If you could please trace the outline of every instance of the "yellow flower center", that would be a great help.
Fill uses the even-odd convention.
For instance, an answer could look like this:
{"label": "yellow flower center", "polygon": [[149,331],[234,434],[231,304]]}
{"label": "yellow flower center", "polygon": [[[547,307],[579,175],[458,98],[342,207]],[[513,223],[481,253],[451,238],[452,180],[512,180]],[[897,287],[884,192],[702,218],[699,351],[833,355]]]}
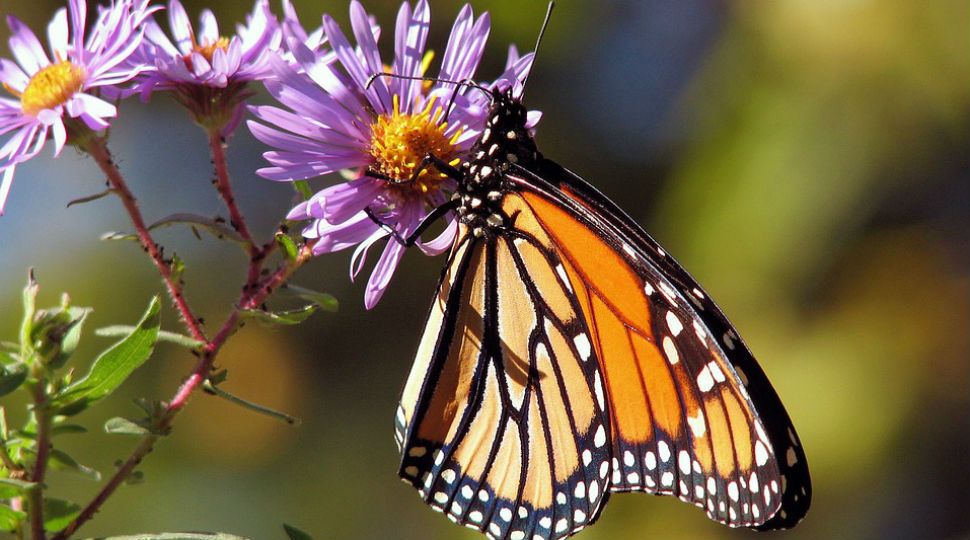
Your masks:
{"label": "yellow flower center", "polygon": [[85,72],[81,67],[73,65],[70,61],[64,60],[46,67],[37,72],[30,80],[26,88],[20,96],[22,110],[26,114],[34,116],[40,112],[64,104],[71,96],[82,88],[85,78]]}
{"label": "yellow flower center", "polygon": [[203,44],[197,43],[193,34],[192,38],[193,48],[191,53],[184,55],[183,60],[189,69],[192,69],[192,53],[198,53],[211,63],[215,51],[220,49],[224,50],[228,48],[229,44],[229,39],[225,37],[220,37],[211,43]]}
{"label": "yellow flower center", "polygon": [[[403,183],[395,185],[424,194],[434,191],[446,176],[430,164],[418,170],[427,155],[431,154],[444,161],[456,166],[459,160],[456,156],[458,149],[456,143],[461,131],[459,130],[450,137],[446,135],[447,123],[438,123],[442,113],[442,108],[434,109],[434,100],[429,100],[423,110],[417,113],[405,114],[400,112],[398,96],[394,95],[392,114],[381,115],[371,127],[371,141],[370,154],[375,159],[374,170]],[[413,183],[409,181],[418,173]]]}

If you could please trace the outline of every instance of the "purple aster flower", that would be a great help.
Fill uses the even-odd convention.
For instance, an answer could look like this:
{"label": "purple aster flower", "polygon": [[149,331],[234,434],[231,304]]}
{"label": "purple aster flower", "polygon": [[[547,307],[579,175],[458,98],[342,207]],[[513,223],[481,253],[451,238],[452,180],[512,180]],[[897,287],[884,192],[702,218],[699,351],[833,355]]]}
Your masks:
{"label": "purple aster flower", "polygon": [[268,0],[257,0],[244,25],[237,25],[235,34],[228,38],[220,34],[218,24],[212,10],[203,9],[197,33],[184,8],[178,0],[170,0],[167,11],[171,40],[154,20],[147,21],[145,43],[137,54],[137,60],[152,65],[156,69],[139,76],[129,93],[140,93],[144,101],[155,91],[172,91],[177,99],[191,111],[200,124],[221,127],[228,133],[238,120],[241,111],[239,104],[249,96],[245,89],[248,82],[264,79],[269,73],[269,59],[277,54],[281,40],[281,31],[279,23],[271,12]]}
{"label": "purple aster flower", "polygon": [[2,175],[0,186],[0,215],[3,210],[17,164],[22,163],[37,155],[50,134],[55,142],[54,155],[59,155],[75,126],[84,126],[95,131],[104,130],[117,112],[116,106],[98,97],[99,92],[130,80],[147,67],[126,61],[142,42],[142,24],[156,8],[148,8],[148,0],[120,0],[107,7],[100,7],[98,16],[85,41],[86,0],[69,0],[67,9],[60,9],[48,25],[48,35],[52,57],[48,57],[36,35],[20,20],[12,16],[7,19],[11,32],[8,45],[17,63],[0,57],[0,83],[14,98],[0,96],[0,136],[10,134],[0,149],[0,171]]}
{"label": "purple aster flower", "polygon": [[[404,238],[413,233],[430,211],[448,200],[456,185],[434,166],[418,167],[428,152],[456,166],[479,137],[484,126],[489,100],[480,89],[452,84],[443,80],[460,81],[472,78],[481,59],[490,28],[488,13],[476,18],[467,4],[457,17],[442,58],[439,81],[406,80],[392,75],[424,77],[433,56],[425,48],[431,21],[427,1],[420,0],[413,6],[405,2],[399,10],[395,32],[395,59],[388,67],[382,63],[377,45],[378,28],[357,0],[350,7],[352,29],[358,45],[352,45],[331,17],[323,15],[323,31],[331,51],[314,53],[301,38],[289,39],[287,45],[298,66],[279,60],[271,62],[275,77],[264,82],[271,95],[285,107],[261,106],[250,108],[261,122],[249,122],[250,129],[258,139],[275,149],[263,155],[272,165],[257,171],[262,177],[279,181],[301,180],[347,169],[353,170],[352,180],[326,188],[290,211],[288,220],[310,220],[302,235],[314,240],[315,255],[356,247],[351,263],[351,278],[356,277],[363,267],[370,247],[390,235],[369,214]],[[406,248],[392,239],[385,246],[368,281],[365,293],[365,307],[372,308],[383,294]],[[440,254],[451,246],[458,226],[451,215],[443,232],[433,240],[416,244],[428,255]],[[511,78],[529,68],[532,55],[515,59],[506,76]],[[372,75],[386,72],[392,76],[370,79]]]}

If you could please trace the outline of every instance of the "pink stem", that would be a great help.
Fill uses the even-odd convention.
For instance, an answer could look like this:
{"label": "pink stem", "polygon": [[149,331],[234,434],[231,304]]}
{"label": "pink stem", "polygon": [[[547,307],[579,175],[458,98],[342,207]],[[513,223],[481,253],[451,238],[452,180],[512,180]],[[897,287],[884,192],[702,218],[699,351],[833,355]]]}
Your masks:
{"label": "pink stem", "polygon": [[[66,527],[55,535],[51,540],[66,540],[97,513],[103,504],[151,451],[159,437],[156,433],[165,433],[170,427],[175,417],[186,404],[189,398],[202,384],[206,379],[218,352],[235,329],[242,310],[257,307],[277,288],[283,283],[312,256],[312,244],[304,245],[295,260],[281,265],[278,269],[260,282],[244,288],[237,305],[211,341],[206,342],[200,359],[194,371],[179,388],[159,419],[152,433],[144,436],[130,456],[75,519]],[[263,258],[250,260],[250,275],[259,276]]]}
{"label": "pink stem", "polygon": [[146,226],[136,200],[119,171],[102,139],[94,138],[92,143],[86,146],[86,150],[93,158],[106,176],[111,187],[120,197],[135,228],[140,243],[159,271],[175,306],[179,313],[187,329],[193,338],[204,343],[208,341],[197,319],[192,312],[181,291],[181,287],[173,278],[170,264],[164,258],[157,243],[153,239]]}

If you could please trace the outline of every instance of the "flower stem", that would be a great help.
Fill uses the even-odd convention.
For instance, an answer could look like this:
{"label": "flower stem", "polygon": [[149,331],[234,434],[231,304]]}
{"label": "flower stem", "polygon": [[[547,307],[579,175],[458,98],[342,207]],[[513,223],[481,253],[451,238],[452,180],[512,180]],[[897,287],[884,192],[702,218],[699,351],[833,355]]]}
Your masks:
{"label": "flower stem", "polygon": [[249,230],[246,221],[237,204],[231,187],[225,151],[227,146],[218,128],[207,130],[209,147],[215,174],[214,184],[217,191],[225,203],[230,215],[230,224],[242,237],[248,245],[251,255],[255,255],[259,248],[255,243]]}
{"label": "flower stem", "polygon": [[[277,270],[252,286],[244,288],[236,305],[212,340],[206,342],[200,359],[192,373],[180,386],[153,427],[153,432],[142,437],[135,449],[122,465],[74,520],[54,536],[51,540],[67,540],[85,523],[93,517],[104,503],[133,471],[147,454],[151,452],[161,434],[167,433],[177,415],[184,407],[188,400],[207,378],[217,354],[236,328],[242,310],[256,307],[263,302],[300,267],[312,257],[312,245],[304,245],[296,258],[291,261],[284,261]],[[256,265],[255,275],[259,276],[262,266],[262,259],[250,261],[251,268]]]}
{"label": "flower stem", "polygon": [[47,382],[45,377],[40,376],[33,389],[34,405],[34,417],[36,425],[36,457],[30,479],[36,485],[28,492],[29,514],[32,540],[46,540],[44,527],[43,486],[51,448],[51,418],[49,414],[46,391]]}
{"label": "flower stem", "polygon": [[135,228],[140,243],[159,271],[173,302],[190,334],[199,341],[208,342],[199,322],[191,310],[182,293],[181,286],[173,277],[171,263],[164,258],[158,245],[152,237],[145,223],[136,199],[125,181],[111,156],[103,138],[93,136],[84,148],[93,158],[106,176],[113,191],[118,194]]}

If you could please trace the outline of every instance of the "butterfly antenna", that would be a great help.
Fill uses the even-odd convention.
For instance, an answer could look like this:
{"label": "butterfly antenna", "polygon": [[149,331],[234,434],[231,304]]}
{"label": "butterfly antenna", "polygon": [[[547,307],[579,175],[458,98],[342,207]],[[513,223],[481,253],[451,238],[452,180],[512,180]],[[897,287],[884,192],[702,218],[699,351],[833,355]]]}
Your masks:
{"label": "butterfly antenna", "polygon": [[555,6],[555,2],[550,0],[537,40],[536,45],[534,49],[532,62],[529,70],[521,84],[523,88],[520,96],[520,100],[524,95],[527,82],[532,73],[532,69],[535,65],[539,50],[545,33],[551,18],[552,13]]}
{"label": "butterfly antenna", "polygon": [[477,89],[483,92],[490,101],[493,98],[490,90],[471,79],[467,79],[459,81],[427,76],[409,76],[392,73],[383,72],[374,74],[370,76],[365,85],[365,89],[369,89],[377,78],[384,77],[408,80],[428,81],[455,85],[448,104],[445,109],[445,115],[441,122],[446,123],[456,99],[460,88],[464,86]]}

